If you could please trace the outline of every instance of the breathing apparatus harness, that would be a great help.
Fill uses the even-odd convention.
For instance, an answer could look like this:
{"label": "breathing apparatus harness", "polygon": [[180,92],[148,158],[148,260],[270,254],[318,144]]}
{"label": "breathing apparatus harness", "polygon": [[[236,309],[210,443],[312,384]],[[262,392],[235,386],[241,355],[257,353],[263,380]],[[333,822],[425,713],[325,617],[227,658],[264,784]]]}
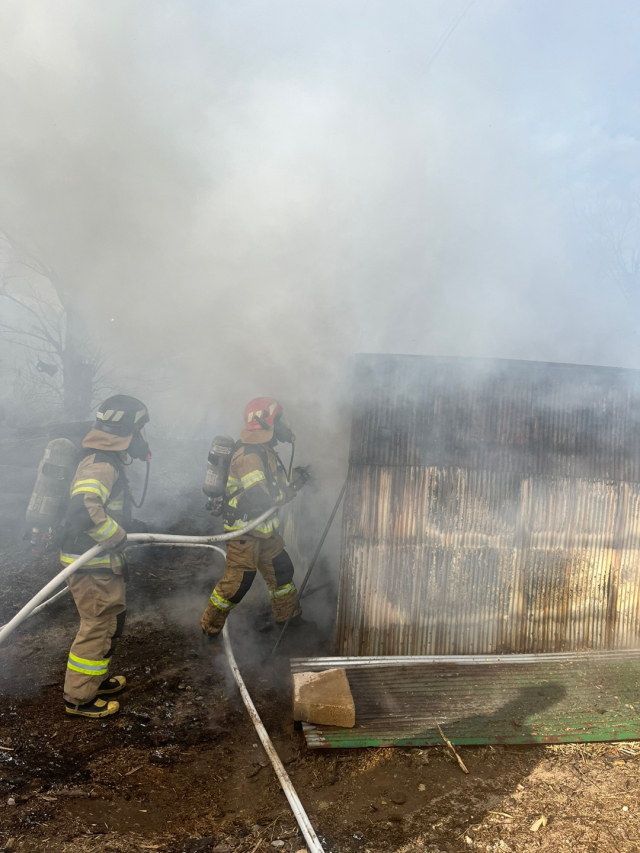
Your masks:
{"label": "breathing apparatus harness", "polygon": [[[282,472],[287,483],[297,491],[302,487],[309,477],[308,468],[292,468],[295,445],[293,445],[288,472],[277,453],[273,450],[276,461],[276,473],[272,470],[265,444],[247,443],[240,440],[226,446],[224,440],[228,436],[217,436],[214,440],[208,461],[207,474],[203,491],[208,498],[206,508],[214,517],[224,514],[226,522],[233,523],[239,520],[247,520],[247,516],[236,512],[233,507],[229,506],[226,497],[226,489],[231,458],[241,449],[245,449],[261,458],[265,479],[265,484],[270,497],[275,502],[279,499],[281,490],[278,481],[278,471]],[[239,498],[248,488],[241,485],[233,494],[232,498]],[[297,475],[292,483],[291,476],[292,472]]]}
{"label": "breathing apparatus harness", "polygon": [[[249,448],[251,453],[255,453],[261,460],[265,476],[265,481],[269,495],[273,501],[277,500],[280,494],[280,489],[277,479],[277,470],[281,469],[286,475],[286,471],[277,453],[273,452],[276,458],[276,473],[274,474],[270,465],[266,448],[260,444],[248,444],[238,440],[233,447],[232,456],[242,448]],[[247,520],[247,515],[236,512],[234,508],[230,507],[226,498],[226,488],[225,490],[225,498],[223,502],[223,510],[226,523],[233,523],[239,520]],[[244,486],[240,486],[231,497],[236,498],[243,494],[248,488]]]}
{"label": "breathing apparatus harness", "polygon": [[[268,493],[275,503],[279,499],[281,490],[278,481],[278,472],[281,471],[286,482],[297,492],[309,478],[308,468],[293,468],[295,449],[295,436],[282,417],[282,409],[277,401],[267,398],[257,398],[245,408],[245,424],[256,424],[258,429],[272,432],[272,439],[266,443],[273,450],[276,460],[276,472],[273,472],[264,443],[235,441],[229,435],[219,435],[214,438],[208,458],[203,492],[207,497],[206,509],[214,516],[219,516],[224,513],[226,521],[233,523],[240,520],[247,520],[247,515],[242,516],[229,506],[226,497],[228,474],[232,457],[243,447],[261,458]],[[277,442],[292,444],[288,471],[274,448]],[[247,487],[241,486],[231,495],[234,499],[240,497]],[[276,411],[272,419],[267,413]]]}
{"label": "breathing apparatus harness", "polygon": [[65,535],[64,519],[69,502],[69,487],[73,474],[82,460],[88,456],[95,455],[98,461],[105,461],[113,466],[118,474],[112,491],[118,492],[119,481],[124,478],[124,468],[130,466],[136,458],[146,463],[145,479],[141,499],[137,503],[125,481],[123,490],[135,508],[141,508],[146,498],[150,475],[151,454],[147,443],[137,432],[134,437],[139,436],[138,442],[132,439],[133,453],[130,445],[128,462],[123,459],[119,451],[98,450],[94,448],[83,448],[75,454],[74,464],[64,467],[49,464],[46,460],[50,445],[56,442],[51,442],[46,451],[39,476],[39,480],[53,479],[59,482],[59,491],[55,518],[47,518],[43,527],[33,525],[42,500],[38,494],[38,482],[31,497],[27,514],[31,529],[23,538],[30,540],[33,553],[46,553],[59,548]]}

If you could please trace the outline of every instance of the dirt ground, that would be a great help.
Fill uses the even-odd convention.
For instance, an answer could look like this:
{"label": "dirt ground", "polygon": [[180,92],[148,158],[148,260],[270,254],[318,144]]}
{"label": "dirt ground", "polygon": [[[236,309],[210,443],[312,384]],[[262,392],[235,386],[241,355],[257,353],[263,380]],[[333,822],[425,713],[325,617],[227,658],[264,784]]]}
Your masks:
{"label": "dirt ground", "polygon": [[[127,630],[114,659],[113,673],[126,675],[130,685],[121,698],[122,713],[104,722],[64,717],[61,692],[66,657],[78,618],[69,597],[27,622],[0,651],[0,850],[114,853],[155,850],[167,853],[258,853],[303,851],[304,842],[226,668],[224,656],[201,647],[197,621],[220,567],[219,558],[193,551],[167,549],[135,553],[132,562]],[[251,602],[234,611],[232,636],[238,662],[265,724],[327,851],[346,853],[479,850],[488,851],[640,851],[640,744],[576,746],[460,748],[470,774],[465,776],[443,748],[310,751],[291,720],[288,656],[329,651],[328,638],[317,634],[291,638],[276,661],[264,664],[264,655],[275,639],[273,633],[259,632],[257,614],[266,607],[266,594],[259,589]],[[57,571],[55,559],[36,559],[15,547],[1,553],[0,625]],[[312,598],[306,612],[313,618]]]}

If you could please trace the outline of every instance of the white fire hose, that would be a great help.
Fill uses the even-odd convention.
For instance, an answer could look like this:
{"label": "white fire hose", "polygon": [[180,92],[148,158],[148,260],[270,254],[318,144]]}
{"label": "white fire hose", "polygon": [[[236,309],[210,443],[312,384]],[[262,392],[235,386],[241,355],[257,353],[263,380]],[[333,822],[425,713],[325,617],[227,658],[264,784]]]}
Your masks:
{"label": "white fire hose", "polygon": [[[48,583],[25,605],[18,612],[13,618],[0,629],[0,645],[24,621],[34,612],[39,605],[51,603],[61,592],[46,602],[47,597],[64,581],[91,559],[104,550],[103,545],[95,545],[72,563],[64,568]],[[211,536],[187,536],[160,534],[133,534],[128,537],[128,542],[134,545],[155,543],[160,544],[211,545],[212,543],[226,541],[236,538],[253,529],[269,517],[276,510],[273,508],[268,510],[241,529],[233,532]]]}
{"label": "white fire hose", "polygon": [[[209,549],[216,551],[224,557],[226,557],[226,552],[218,546],[198,543],[170,542],[153,542],[152,544],[156,546]],[[35,615],[70,592],[70,588],[66,586],[51,597],[33,609],[27,618]],[[131,542],[132,547],[143,546],[150,544],[144,542]]]}
{"label": "white fire hose", "polygon": [[264,726],[241,676],[239,669],[236,663],[227,629],[226,622],[222,633],[228,662],[244,703],[264,748],[271,762],[289,804],[311,853],[324,853],[322,846],[301,802]]}
{"label": "white fire hose", "polygon": [[[227,629],[226,623],[223,630],[223,639],[228,662],[248,713],[269,758],[294,815],[311,853],[324,853],[323,848],[252,701],[236,663]],[[59,591],[47,600],[47,596],[79,568],[103,550],[102,546],[96,545],[60,572],[47,584],[5,625],[0,630],[0,644],[24,621],[65,594],[68,588]],[[177,536],[162,534],[133,534],[127,538],[131,546],[148,544],[163,545],[175,545],[189,547],[210,547],[224,554],[223,550],[211,544],[236,538],[251,530],[268,518],[275,511],[271,508],[239,531],[215,536]]]}

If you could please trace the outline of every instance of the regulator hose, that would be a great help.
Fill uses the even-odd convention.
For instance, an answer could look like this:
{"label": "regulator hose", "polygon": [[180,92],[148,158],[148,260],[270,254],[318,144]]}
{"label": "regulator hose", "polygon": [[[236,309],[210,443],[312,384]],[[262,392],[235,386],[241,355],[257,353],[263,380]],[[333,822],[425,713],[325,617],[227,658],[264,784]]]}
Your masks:
{"label": "regulator hose", "polygon": [[136,503],[131,492],[131,500],[135,508],[141,508],[144,503],[146,496],[149,482],[151,461],[148,458],[146,461],[146,471],[144,485],[140,503]]}
{"label": "regulator hose", "polygon": [[[296,606],[303,597],[305,588],[316,563],[327,535],[346,491],[348,480],[345,480],[329,519],[326,525],[315,552],[310,563],[299,590],[297,592]],[[296,608],[294,605],[291,609],[288,617],[271,651],[267,656],[265,660],[269,660],[276,652],[290,623]]]}
{"label": "regulator hose", "polygon": [[287,480],[290,485],[291,483],[291,477],[293,468],[293,464],[295,452],[295,442],[292,442],[292,447],[289,465],[287,476]]}

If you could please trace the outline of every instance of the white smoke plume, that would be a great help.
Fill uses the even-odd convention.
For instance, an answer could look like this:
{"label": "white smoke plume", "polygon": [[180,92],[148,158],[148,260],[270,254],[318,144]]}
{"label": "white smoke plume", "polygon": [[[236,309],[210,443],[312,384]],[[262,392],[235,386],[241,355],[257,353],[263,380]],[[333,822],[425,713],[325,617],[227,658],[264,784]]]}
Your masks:
{"label": "white smoke plume", "polygon": [[626,6],[595,0],[525,4],[509,0],[377,2],[373,0],[190,2],[87,3],[82,0],[7,0],[0,9],[0,116],[0,222],[37,247],[74,291],[94,336],[111,355],[114,382],[148,401],[158,435],[208,439],[220,430],[238,435],[244,403],[259,393],[280,397],[299,437],[298,462],[312,461],[322,490],[317,517],[327,515],[345,472],[348,441],[348,356],[359,351],[521,358],[638,366],[636,323],[618,289],[604,283],[586,257],[576,198],[638,182],[638,124],[634,106],[640,17]]}

